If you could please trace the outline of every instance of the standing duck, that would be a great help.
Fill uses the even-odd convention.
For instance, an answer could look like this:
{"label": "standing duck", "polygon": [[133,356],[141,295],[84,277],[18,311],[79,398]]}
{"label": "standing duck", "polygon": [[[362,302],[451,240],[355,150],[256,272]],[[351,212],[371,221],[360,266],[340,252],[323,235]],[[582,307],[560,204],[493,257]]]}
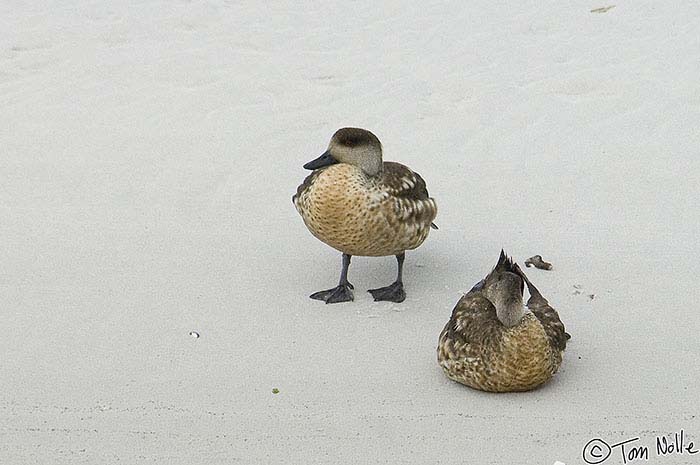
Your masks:
{"label": "standing duck", "polygon": [[[498,263],[488,275],[459,300],[440,336],[437,352],[439,364],[450,379],[479,390],[494,392],[524,391],[532,389],[548,381],[558,369],[569,337],[557,313],[516,264],[502,250]],[[526,310],[523,304],[524,285],[527,285],[530,296]]]}
{"label": "standing duck", "polygon": [[398,274],[395,282],[385,287],[369,290],[376,301],[402,302],[405,298],[402,279],[402,271],[406,250],[412,250],[421,245],[427,237],[437,212],[436,202],[428,195],[425,183],[421,176],[402,164],[382,161],[382,147],[378,138],[369,131],[357,128],[341,128],[332,136],[327,151],[303,167],[313,171],[298,188],[292,200],[309,231],[318,239],[342,253],[342,269],[338,287],[313,293],[310,298],[331,303],[353,301],[352,285],[348,280],[348,270],[352,255],[377,257],[395,255],[398,263]]}

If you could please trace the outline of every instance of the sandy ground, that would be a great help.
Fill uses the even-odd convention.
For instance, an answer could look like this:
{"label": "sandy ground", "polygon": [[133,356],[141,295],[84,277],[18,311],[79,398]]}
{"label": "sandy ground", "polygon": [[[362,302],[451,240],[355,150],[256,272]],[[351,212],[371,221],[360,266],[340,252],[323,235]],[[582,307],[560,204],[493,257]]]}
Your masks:
{"label": "sandy ground", "polygon": [[[584,444],[596,437],[611,445],[629,438],[650,449],[649,464],[700,464],[700,453],[656,457],[655,438],[681,431],[700,448],[699,389],[698,187],[700,183],[700,6],[695,2],[624,1],[604,13],[590,12],[613,2],[421,2],[420,6],[365,1],[336,3],[180,2],[158,0],[143,2],[1,2],[0,15],[0,464],[439,464],[581,464]],[[438,226],[421,248],[407,255],[405,274],[408,297],[403,304],[374,303],[364,290],[391,283],[396,269],[393,258],[355,258],[349,273],[357,292],[354,303],[330,306],[308,299],[309,293],[336,285],[340,255],[310,236],[289,200],[306,173],[301,165],[321,154],[335,129],[349,125],[370,128],[384,143],[385,159],[401,161],[422,174],[439,205]],[[533,393],[490,395],[448,381],[434,360],[437,337],[458,298],[493,267],[502,246],[519,261],[537,253],[554,264],[553,271],[528,271],[573,334],[562,369],[551,383]],[[605,464],[624,463],[617,446]]]}

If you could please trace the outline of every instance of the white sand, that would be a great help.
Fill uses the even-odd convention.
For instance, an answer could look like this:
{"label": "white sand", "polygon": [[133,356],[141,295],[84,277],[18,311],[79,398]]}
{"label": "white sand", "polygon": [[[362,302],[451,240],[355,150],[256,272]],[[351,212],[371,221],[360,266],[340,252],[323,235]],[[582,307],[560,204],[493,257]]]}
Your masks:
{"label": "white sand", "polygon": [[[421,7],[368,1],[328,3],[182,2],[136,2],[1,2],[0,15],[0,463],[5,464],[437,464],[580,464],[583,444],[596,436],[612,443],[639,436],[642,446],[680,429],[698,445],[699,317],[700,53],[700,7],[695,1],[559,2],[421,2]],[[349,277],[356,287],[354,303],[330,306],[308,299],[310,293],[336,284],[341,256],[308,234],[289,199],[306,174],[301,165],[321,154],[334,130],[347,124],[372,129],[383,141],[386,159],[401,161],[422,174],[439,205],[439,227],[420,249],[407,255],[405,275],[408,298],[403,304],[373,303],[366,289],[391,283],[395,272],[394,258],[354,258]],[[537,253],[554,264],[554,271],[528,271],[573,334],[562,369],[549,385],[526,394],[493,395],[472,391],[445,378],[435,360],[436,340],[457,299],[492,267],[502,246],[519,261]],[[700,455],[657,458],[652,447],[651,463],[700,463]],[[589,11],[615,4],[606,14]],[[623,463],[617,453],[605,463]]]}

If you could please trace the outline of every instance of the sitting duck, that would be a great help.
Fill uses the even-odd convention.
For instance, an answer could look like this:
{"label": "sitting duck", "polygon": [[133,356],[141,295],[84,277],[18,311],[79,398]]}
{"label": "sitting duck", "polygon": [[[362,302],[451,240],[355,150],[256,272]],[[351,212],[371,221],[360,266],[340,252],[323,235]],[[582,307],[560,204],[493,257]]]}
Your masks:
{"label": "sitting duck", "polygon": [[[502,250],[497,265],[487,276],[459,300],[448,322],[440,335],[437,351],[438,362],[450,379],[479,390],[494,392],[526,391],[536,388],[549,380],[559,368],[569,336],[557,313],[517,265]],[[530,296],[526,310],[523,304],[524,285],[527,285]]]}
{"label": "sitting duck", "polygon": [[342,269],[338,286],[312,294],[310,298],[330,303],[353,301],[352,285],[348,280],[348,270],[352,255],[376,257],[394,255],[398,263],[398,274],[395,282],[388,286],[369,290],[375,301],[403,302],[405,298],[402,275],[405,251],[415,249],[425,241],[432,227],[437,229],[433,222],[437,212],[436,202],[428,195],[425,183],[421,176],[402,164],[382,161],[382,147],[378,138],[368,130],[356,128],[341,128],[332,136],[327,150],[318,158],[304,165],[311,173],[298,188],[292,200],[309,231],[318,239],[342,253]]}

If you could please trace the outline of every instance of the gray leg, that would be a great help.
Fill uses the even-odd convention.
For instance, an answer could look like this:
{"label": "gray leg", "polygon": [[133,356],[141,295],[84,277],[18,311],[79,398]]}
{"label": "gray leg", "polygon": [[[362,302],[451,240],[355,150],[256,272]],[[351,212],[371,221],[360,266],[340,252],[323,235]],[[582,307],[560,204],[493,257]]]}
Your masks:
{"label": "gray leg", "polygon": [[342,259],[342,269],[338,287],[318,292],[311,295],[310,298],[324,301],[326,304],[352,301],[354,298],[351,290],[355,287],[347,280],[348,271],[351,259],[351,255],[343,254]]}
{"label": "gray leg", "polygon": [[398,273],[396,281],[390,285],[382,288],[374,289],[369,290],[375,301],[389,301],[399,303],[404,301],[406,296],[403,288],[402,277],[402,270],[405,257],[405,252],[396,256],[398,265]]}

